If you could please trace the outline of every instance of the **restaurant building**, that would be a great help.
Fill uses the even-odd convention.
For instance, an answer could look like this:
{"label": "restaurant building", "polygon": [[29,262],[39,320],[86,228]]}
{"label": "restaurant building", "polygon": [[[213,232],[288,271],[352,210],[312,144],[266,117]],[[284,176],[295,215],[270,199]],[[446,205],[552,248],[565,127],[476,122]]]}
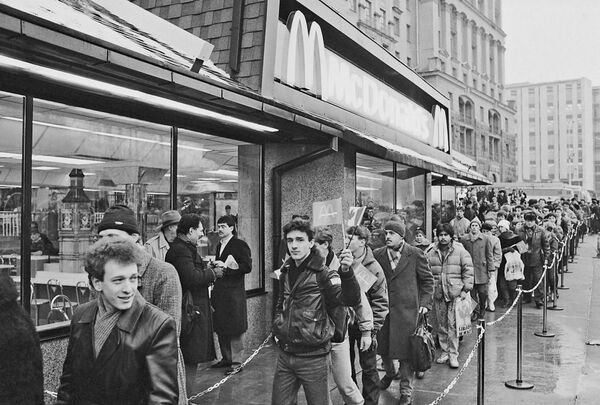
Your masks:
{"label": "restaurant building", "polygon": [[[431,206],[443,192],[435,188],[485,182],[485,178],[454,161],[450,155],[448,99],[319,0],[285,1],[229,2],[230,12],[220,13],[230,19],[228,46],[213,39],[209,42],[126,1],[102,0],[0,1],[0,250],[3,271],[9,271],[20,286],[23,306],[33,314],[42,341],[46,389],[56,390],[66,348],[69,321],[58,322],[50,315],[53,297],[62,292],[74,305],[85,300],[87,278],[81,267],[82,252],[95,240],[96,228],[107,206],[125,203],[137,213],[143,240],[155,235],[161,212],[171,209],[201,214],[207,234],[199,248],[204,256],[213,254],[218,240],[215,231],[216,218],[225,214],[226,204],[237,217],[239,236],[249,243],[253,260],[252,272],[246,277],[249,325],[245,347],[253,347],[269,333],[273,295],[272,271],[280,266],[281,226],[294,214],[312,215],[312,202],[341,198],[344,213],[352,206],[368,206],[374,217],[382,220],[396,212],[409,226],[432,228]],[[38,231],[46,237],[54,250],[39,252]],[[342,224],[333,227],[336,247],[342,244]],[[252,30],[253,40],[248,43],[245,30]]]}

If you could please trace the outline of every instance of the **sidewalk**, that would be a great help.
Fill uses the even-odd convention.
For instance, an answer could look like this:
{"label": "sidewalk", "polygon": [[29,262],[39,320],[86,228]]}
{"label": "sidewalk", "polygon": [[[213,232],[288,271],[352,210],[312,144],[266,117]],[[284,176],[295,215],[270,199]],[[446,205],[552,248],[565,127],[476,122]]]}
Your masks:
{"label": "sidewalk", "polygon": [[[574,264],[569,264],[569,273],[565,274],[565,285],[570,290],[559,290],[558,306],[563,307],[565,311],[548,311],[548,331],[557,334],[552,338],[537,337],[532,333],[542,330],[542,311],[535,308],[534,304],[525,304],[523,308],[523,380],[534,384],[533,390],[514,390],[505,387],[503,382],[516,379],[516,308],[501,322],[487,329],[485,337],[485,402],[489,404],[565,404],[590,405],[600,403],[600,262],[596,258],[596,235],[588,235],[580,247]],[[264,348],[242,372],[232,377],[220,387],[198,399],[193,403],[212,404],[270,405],[273,375],[277,352],[276,348],[271,344]],[[458,372],[445,365],[435,365],[426,374],[424,380],[415,380],[414,405],[430,404],[448,385]],[[475,404],[477,400],[477,355],[456,384],[440,404]],[[222,371],[210,370],[207,365],[199,368],[192,392],[197,393],[223,379]],[[380,405],[396,404],[400,396],[398,382],[394,381],[388,390],[382,392]],[[476,337],[474,332],[461,343],[459,360],[462,365],[472,348]],[[343,403],[330,378],[332,405],[338,405]],[[491,321],[501,316],[504,311],[498,308],[496,312],[487,314],[487,320]],[[302,392],[299,397],[299,404],[306,404]],[[599,345],[585,345],[587,339]]]}

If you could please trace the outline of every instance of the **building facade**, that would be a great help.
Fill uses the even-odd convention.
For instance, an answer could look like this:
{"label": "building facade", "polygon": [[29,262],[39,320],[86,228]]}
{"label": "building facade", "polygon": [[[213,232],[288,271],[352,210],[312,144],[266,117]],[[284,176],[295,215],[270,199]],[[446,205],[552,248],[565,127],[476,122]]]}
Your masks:
{"label": "building facade", "polygon": [[502,0],[472,0],[460,1],[428,0],[336,0],[328,3],[348,20],[354,23],[374,41],[383,47],[392,55],[413,69],[450,99],[452,150],[459,153],[454,156],[468,166],[476,166],[478,172],[488,176],[491,181],[511,182],[516,180],[515,159],[516,133],[514,125],[514,111],[505,101],[504,79],[505,51],[505,34],[502,28]]}
{"label": "building facade", "polygon": [[597,193],[600,188],[600,87],[592,87],[593,109],[593,121],[594,143],[594,155],[593,159],[594,163],[594,191]]}
{"label": "building facade", "polygon": [[561,182],[572,185],[581,186],[583,191],[595,189],[594,168],[594,140],[592,87],[589,79],[580,79],[540,83],[507,84],[507,98],[517,111],[516,119],[519,136],[517,147],[518,152],[518,180],[526,182]]}

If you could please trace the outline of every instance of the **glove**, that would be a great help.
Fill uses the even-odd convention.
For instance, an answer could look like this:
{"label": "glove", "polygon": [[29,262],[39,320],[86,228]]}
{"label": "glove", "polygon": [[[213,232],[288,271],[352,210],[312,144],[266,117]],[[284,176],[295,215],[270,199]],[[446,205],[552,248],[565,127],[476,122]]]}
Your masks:
{"label": "glove", "polygon": [[369,349],[369,351],[376,351],[378,346],[377,335],[377,331],[372,331],[371,340],[371,345]]}

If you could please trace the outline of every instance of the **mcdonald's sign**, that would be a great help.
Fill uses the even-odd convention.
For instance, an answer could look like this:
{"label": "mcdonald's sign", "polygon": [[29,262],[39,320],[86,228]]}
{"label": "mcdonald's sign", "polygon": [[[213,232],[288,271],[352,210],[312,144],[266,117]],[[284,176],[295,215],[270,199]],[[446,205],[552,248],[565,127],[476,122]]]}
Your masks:
{"label": "mcdonald's sign", "polygon": [[[444,109],[436,106],[434,111],[429,111],[410,99],[400,92],[363,70],[326,47],[321,28],[317,22],[307,23],[305,16],[300,10],[290,13],[285,24],[281,21],[278,26],[275,71],[275,77],[283,83],[328,102],[394,129],[444,151],[448,150],[448,132]],[[389,139],[392,143],[397,140]]]}

